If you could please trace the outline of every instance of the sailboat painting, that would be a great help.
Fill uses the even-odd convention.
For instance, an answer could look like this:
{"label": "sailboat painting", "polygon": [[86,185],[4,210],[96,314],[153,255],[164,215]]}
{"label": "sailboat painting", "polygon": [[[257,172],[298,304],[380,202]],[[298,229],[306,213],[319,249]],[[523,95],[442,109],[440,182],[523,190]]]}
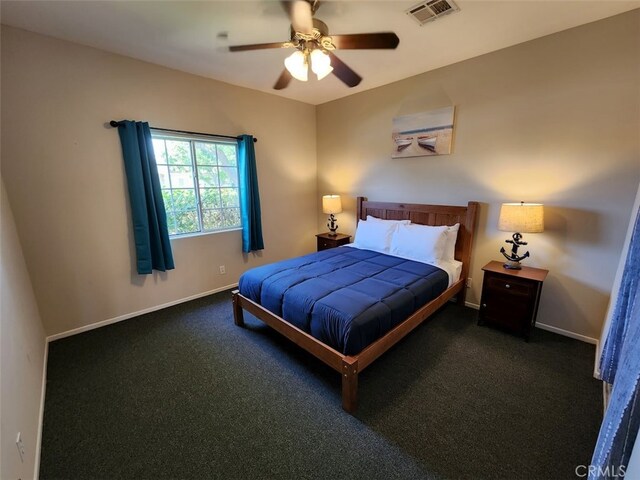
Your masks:
{"label": "sailboat painting", "polygon": [[454,107],[452,106],[409,115],[395,117],[393,121],[392,142],[392,158],[399,158],[450,154],[453,134],[454,114]]}

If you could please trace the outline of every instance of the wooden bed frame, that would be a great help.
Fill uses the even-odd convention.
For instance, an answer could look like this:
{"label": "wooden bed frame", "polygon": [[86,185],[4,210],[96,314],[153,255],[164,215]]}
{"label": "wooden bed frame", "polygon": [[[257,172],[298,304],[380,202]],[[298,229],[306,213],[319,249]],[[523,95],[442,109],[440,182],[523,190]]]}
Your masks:
{"label": "wooden bed frame", "polygon": [[358,197],[357,202],[357,220],[365,220],[368,214],[383,219],[403,220],[408,218],[412,223],[437,226],[460,224],[455,251],[455,259],[463,262],[460,279],[439,296],[416,311],[400,324],[356,355],[344,355],[264,308],[259,304],[245,297],[237,289],[232,292],[234,319],[235,325],[244,326],[243,309],[254,315],[268,325],[319,359],[342,375],[342,406],[348,413],[353,413],[357,407],[358,374],[456,295],[459,303],[464,304],[466,290],[465,286],[469,271],[473,239],[479,203],[470,201],[467,206],[430,205],[381,202],[372,202],[363,197]]}

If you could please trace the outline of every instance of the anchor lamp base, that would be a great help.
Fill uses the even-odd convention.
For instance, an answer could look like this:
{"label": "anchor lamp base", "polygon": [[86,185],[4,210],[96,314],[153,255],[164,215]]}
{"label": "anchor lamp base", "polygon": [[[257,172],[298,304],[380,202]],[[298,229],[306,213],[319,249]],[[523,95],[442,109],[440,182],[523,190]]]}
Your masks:
{"label": "anchor lamp base", "polygon": [[503,264],[504,269],[518,270],[522,269],[521,263],[518,261],[513,261],[509,260]]}
{"label": "anchor lamp base", "polygon": [[329,228],[330,232],[328,235],[333,237],[338,236],[336,232],[338,228],[334,214],[330,214],[329,218],[328,219],[327,227]]}
{"label": "anchor lamp base", "polygon": [[529,257],[529,253],[528,251],[522,255],[518,255],[518,251],[519,247],[527,245],[527,242],[522,242],[522,235],[519,233],[514,233],[511,240],[507,240],[505,241],[513,246],[509,255],[503,246],[500,250],[500,253],[505,257],[506,261],[503,265],[505,269],[518,270],[522,269],[520,261],[525,259]]}

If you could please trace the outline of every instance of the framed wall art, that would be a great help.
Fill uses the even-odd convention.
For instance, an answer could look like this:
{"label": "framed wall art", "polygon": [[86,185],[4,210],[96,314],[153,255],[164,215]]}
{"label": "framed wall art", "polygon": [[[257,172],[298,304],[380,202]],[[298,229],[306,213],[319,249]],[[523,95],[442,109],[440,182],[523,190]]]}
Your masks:
{"label": "framed wall art", "polygon": [[454,116],[454,106],[447,107],[409,115],[395,117],[393,121],[392,140],[392,158],[399,158],[450,154],[453,136]]}

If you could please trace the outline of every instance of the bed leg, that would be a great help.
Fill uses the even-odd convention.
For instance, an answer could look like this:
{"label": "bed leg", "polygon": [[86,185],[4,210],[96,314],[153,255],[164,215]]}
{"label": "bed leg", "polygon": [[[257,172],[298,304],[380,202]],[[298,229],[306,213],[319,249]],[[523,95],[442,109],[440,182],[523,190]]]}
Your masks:
{"label": "bed leg", "polygon": [[347,358],[343,359],[342,372],[342,408],[349,413],[354,413],[357,407],[358,374],[358,362],[356,359]]}
{"label": "bed leg", "polygon": [[243,315],[243,310],[240,304],[239,290],[233,290],[232,293],[232,301],[233,305],[234,321],[235,325],[242,327],[245,327]]}

